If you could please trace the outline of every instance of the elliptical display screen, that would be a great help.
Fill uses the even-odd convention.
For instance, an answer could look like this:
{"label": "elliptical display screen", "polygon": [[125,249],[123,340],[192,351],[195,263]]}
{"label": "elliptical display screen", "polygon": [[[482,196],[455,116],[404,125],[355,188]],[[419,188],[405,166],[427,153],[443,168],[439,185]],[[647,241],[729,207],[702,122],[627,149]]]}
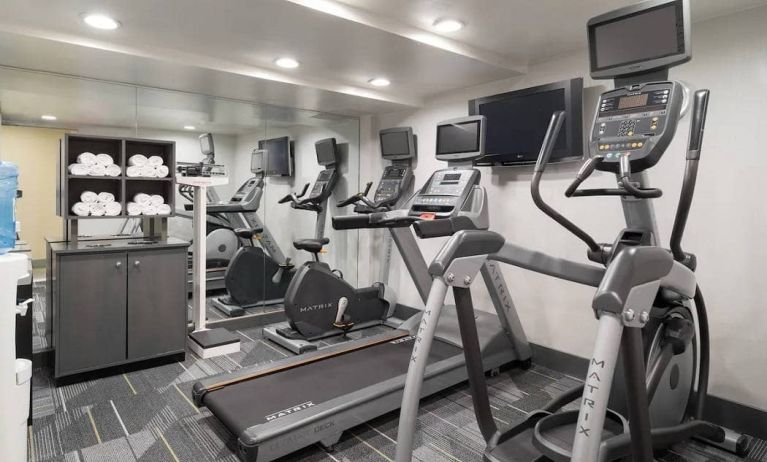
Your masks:
{"label": "elliptical display screen", "polygon": [[411,127],[400,127],[381,130],[379,133],[381,154],[384,159],[397,160],[411,159],[415,157],[415,139]]}
{"label": "elliptical display screen", "polygon": [[325,166],[335,164],[337,163],[337,144],[335,138],[328,138],[316,142],[315,147],[318,164]]}
{"label": "elliptical display screen", "polygon": [[258,141],[258,149],[265,152],[265,175],[274,177],[287,176],[292,176],[292,158],[290,146],[290,142],[288,137],[281,137],[272,139],[262,140]]}

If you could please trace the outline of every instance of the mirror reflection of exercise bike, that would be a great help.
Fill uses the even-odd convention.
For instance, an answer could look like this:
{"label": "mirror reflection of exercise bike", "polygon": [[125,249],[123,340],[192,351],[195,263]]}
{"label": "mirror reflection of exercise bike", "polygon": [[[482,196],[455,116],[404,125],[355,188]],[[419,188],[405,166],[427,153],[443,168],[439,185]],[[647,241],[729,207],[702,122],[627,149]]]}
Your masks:
{"label": "mirror reflection of exercise bike", "polygon": [[244,183],[228,203],[208,204],[208,213],[223,216],[233,225],[233,233],[244,243],[233,256],[226,270],[224,280],[228,296],[215,298],[213,304],[216,308],[231,317],[244,315],[246,308],[281,303],[294,273],[294,268],[289,259],[283,253],[267,227],[261,220],[257,213],[265,187],[264,151],[256,149],[251,153],[251,171],[254,175]]}
{"label": "mirror reflection of exercise bike", "polygon": [[[386,283],[392,240],[387,236],[384,247],[384,262],[381,280],[368,287],[356,288],[344,280],[341,273],[320,260],[318,254],[329,241],[326,237],[322,240],[296,241],[296,247],[311,251],[314,258],[299,268],[285,296],[285,313],[289,322],[264,328],[264,336],[296,353],[315,350],[317,346],[314,341],[385,323],[391,317],[397,304],[396,297]],[[362,215],[391,210],[412,193],[413,175],[410,163],[415,154],[414,139],[411,128],[399,128],[382,131],[382,152],[384,159],[392,160],[393,164],[386,167],[372,200],[367,197],[373,182],[367,184],[365,190],[337,203],[339,208],[355,205],[355,212]],[[318,161],[328,163],[335,154],[334,142],[323,140],[317,144]],[[300,200],[300,196],[289,197],[294,208],[303,208],[295,199]],[[316,183],[312,193],[319,191]],[[335,161],[326,165],[335,165]]]}

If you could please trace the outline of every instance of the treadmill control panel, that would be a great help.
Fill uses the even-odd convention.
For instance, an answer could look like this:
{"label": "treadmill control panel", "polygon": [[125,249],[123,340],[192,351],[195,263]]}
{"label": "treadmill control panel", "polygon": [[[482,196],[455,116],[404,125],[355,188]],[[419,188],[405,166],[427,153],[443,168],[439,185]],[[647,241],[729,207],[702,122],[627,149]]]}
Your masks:
{"label": "treadmill control panel", "polygon": [[249,202],[255,192],[256,188],[263,188],[263,179],[258,177],[253,177],[246,181],[235,193],[230,200],[230,203]]}
{"label": "treadmill control panel", "polygon": [[408,166],[398,166],[392,165],[386,167],[374,195],[373,202],[377,205],[383,207],[395,205],[401,197],[402,193],[406,190],[413,178],[412,169]]}
{"label": "treadmill control panel", "polygon": [[632,172],[639,172],[656,164],[673,138],[680,115],[684,91],[678,82],[655,82],[625,87],[606,92],[601,95],[590,137],[590,152],[592,156],[603,156],[604,160],[597,168],[601,170],[618,172],[621,156],[629,156]]}
{"label": "treadmill control panel", "polygon": [[415,216],[421,216],[425,214],[431,214],[435,218],[445,218],[453,216],[461,211],[474,186],[479,184],[480,174],[479,170],[468,168],[449,168],[435,172],[413,201],[408,215]]}

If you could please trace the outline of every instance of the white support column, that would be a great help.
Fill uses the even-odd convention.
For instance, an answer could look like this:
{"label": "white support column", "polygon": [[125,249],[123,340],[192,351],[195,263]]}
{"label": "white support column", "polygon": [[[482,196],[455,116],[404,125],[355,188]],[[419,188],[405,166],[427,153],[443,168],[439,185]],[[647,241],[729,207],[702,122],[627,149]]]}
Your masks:
{"label": "white support column", "polygon": [[194,203],[193,226],[194,230],[193,253],[193,313],[194,329],[196,331],[206,330],[206,280],[207,274],[205,241],[206,243],[207,191],[207,186],[196,186],[194,196]]}

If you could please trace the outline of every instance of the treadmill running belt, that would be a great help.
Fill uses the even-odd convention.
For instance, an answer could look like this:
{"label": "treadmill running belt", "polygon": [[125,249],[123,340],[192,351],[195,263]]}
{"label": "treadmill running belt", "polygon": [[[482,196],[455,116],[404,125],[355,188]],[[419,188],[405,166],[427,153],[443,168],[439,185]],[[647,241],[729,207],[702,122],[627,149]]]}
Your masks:
{"label": "treadmill running belt", "polygon": [[[405,341],[397,340],[354,351],[255,379],[238,383],[207,393],[204,397],[204,404],[233,434],[238,435],[248,428],[278,419],[282,416],[295,413],[321,403],[407,373],[413,346],[413,337]],[[430,364],[464,353],[461,349],[445,342],[437,340],[433,343],[429,360]]]}

